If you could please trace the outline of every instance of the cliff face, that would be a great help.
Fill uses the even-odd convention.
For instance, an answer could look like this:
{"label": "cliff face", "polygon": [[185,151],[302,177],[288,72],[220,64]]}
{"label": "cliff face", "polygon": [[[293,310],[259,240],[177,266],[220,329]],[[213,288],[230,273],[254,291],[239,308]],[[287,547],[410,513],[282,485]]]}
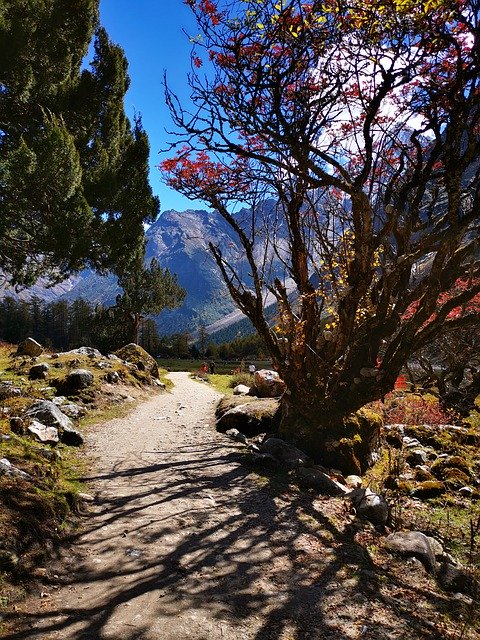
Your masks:
{"label": "cliff face", "polygon": [[[217,266],[214,261],[209,248],[209,242],[219,246],[224,256],[248,284],[250,270],[245,261],[244,254],[234,233],[221,216],[212,211],[198,210],[177,211],[168,209],[146,232],[146,260],[156,257],[162,267],[166,267],[177,276],[180,283],[188,292],[185,301],[181,308],[161,313],[156,319],[160,334],[170,334],[185,331],[194,333],[200,324],[210,326],[219,321],[229,324],[244,317],[239,313],[227,318],[235,309]],[[119,291],[115,276],[101,276],[87,269],[54,288],[46,289],[40,282],[33,288],[18,293],[11,289],[0,289],[0,296],[11,295],[17,298],[28,299],[35,295],[50,302],[57,299],[71,300],[82,298],[93,304],[113,304]],[[255,224],[256,258],[259,264],[265,264],[267,269],[278,267],[273,250],[273,242],[280,253],[285,242],[280,227],[274,218],[275,214],[272,202],[268,201],[253,222],[250,211],[244,210],[238,211],[238,219],[243,221],[246,229]],[[268,256],[266,261],[263,255],[265,250]]]}

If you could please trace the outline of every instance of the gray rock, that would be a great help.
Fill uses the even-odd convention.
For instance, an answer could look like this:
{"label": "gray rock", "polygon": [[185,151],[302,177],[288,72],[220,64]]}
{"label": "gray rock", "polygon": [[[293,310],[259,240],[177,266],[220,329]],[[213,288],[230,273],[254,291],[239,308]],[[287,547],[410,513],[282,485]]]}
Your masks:
{"label": "gray rock", "polygon": [[39,343],[30,337],[25,340],[21,342],[18,346],[16,354],[19,355],[23,355],[32,357],[36,357],[42,354],[43,348]]}
{"label": "gray rock", "polygon": [[389,507],[384,497],[375,493],[368,488],[357,488],[347,494],[355,510],[358,517],[365,519],[377,526],[382,526],[386,524],[389,514]]}
{"label": "gray rock", "polygon": [[40,363],[32,366],[29,371],[29,378],[33,380],[38,379],[46,379],[48,375],[49,370],[50,366],[46,363]]}
{"label": "gray rock", "polygon": [[78,429],[74,428],[74,427],[70,425],[63,428],[63,429],[60,433],[60,438],[61,442],[69,446],[81,446],[84,442],[84,438]]}
{"label": "gray rock", "polygon": [[70,418],[74,419],[78,419],[86,414],[86,409],[83,407],[75,403],[66,403],[61,405],[61,411]]}
{"label": "gray rock", "polygon": [[418,531],[409,531],[407,532],[398,532],[388,535],[383,542],[385,547],[389,550],[404,556],[413,556],[419,559],[426,568],[428,572],[435,574],[437,570],[437,565],[434,551],[427,536]]}
{"label": "gray rock", "polygon": [[94,348],[86,346],[82,346],[82,347],[71,350],[63,353],[62,355],[81,355],[101,358],[102,356],[101,352]]}
{"label": "gray rock", "polygon": [[74,369],[67,375],[66,380],[66,385],[70,390],[75,391],[83,389],[88,387],[92,385],[94,381],[94,376],[89,370],[85,369]]}
{"label": "gray rock", "polygon": [[52,401],[55,405],[59,406],[63,405],[66,401],[66,397],[64,396],[55,396]]}
{"label": "gray rock", "polygon": [[471,497],[474,492],[474,491],[471,487],[465,486],[463,487],[461,487],[458,491],[459,494],[465,497]]}
{"label": "gray rock", "polygon": [[40,442],[47,444],[55,445],[59,442],[59,438],[58,431],[55,427],[49,427],[45,425],[34,419],[32,419],[26,431]]}
{"label": "gray rock", "polygon": [[60,433],[65,429],[74,427],[71,420],[59,409],[57,405],[50,401],[45,400],[41,400],[36,402],[27,409],[26,416],[37,420],[45,425],[57,428]]}
{"label": "gray rock", "polygon": [[10,382],[4,382],[0,384],[0,400],[4,400],[13,397],[19,397],[22,395],[22,391],[20,388],[16,387]]}
{"label": "gray rock", "polygon": [[300,467],[296,469],[296,474],[299,484],[304,487],[311,488],[323,494],[332,495],[345,495],[347,492],[347,488],[316,467]]}
{"label": "gray rock", "polygon": [[444,550],[442,544],[436,539],[431,536],[426,536],[430,544],[430,546],[436,558],[442,557],[444,554]]}
{"label": "gray rock", "polygon": [[250,392],[250,387],[247,386],[242,384],[238,384],[233,390],[233,394],[236,395],[248,395]]}
{"label": "gray rock", "polygon": [[0,460],[0,475],[5,475],[25,479],[32,480],[31,476],[27,473],[23,471],[12,465],[8,459],[4,458]]}
{"label": "gray rock", "polygon": [[292,470],[305,465],[311,462],[307,454],[297,448],[278,438],[269,438],[264,440],[260,446],[260,451],[263,453],[272,455],[281,465],[285,470]]}
{"label": "gray rock", "polygon": [[444,590],[449,592],[460,593],[476,598],[480,593],[480,584],[471,571],[463,567],[457,567],[449,563],[442,563],[439,567],[437,578],[439,583]]}

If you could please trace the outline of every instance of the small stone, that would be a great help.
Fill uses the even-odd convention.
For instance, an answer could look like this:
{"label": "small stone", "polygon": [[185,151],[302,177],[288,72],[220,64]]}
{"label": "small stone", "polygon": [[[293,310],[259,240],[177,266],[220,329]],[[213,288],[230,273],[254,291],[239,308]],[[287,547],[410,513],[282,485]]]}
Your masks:
{"label": "small stone", "polygon": [[361,487],[363,482],[361,477],[356,475],[350,475],[345,478],[345,483],[348,488],[353,489],[359,488]]}
{"label": "small stone", "polygon": [[85,493],[78,493],[77,496],[79,500],[86,502],[94,502],[95,498],[91,494]]}
{"label": "small stone", "polygon": [[463,486],[465,487],[461,487],[458,491],[459,494],[466,497],[471,497],[474,492],[474,491],[471,487],[467,486]]}
{"label": "small stone", "polygon": [[236,429],[234,428],[233,428],[226,431],[225,434],[232,439],[241,443],[246,444],[248,443],[248,438],[243,434]]}

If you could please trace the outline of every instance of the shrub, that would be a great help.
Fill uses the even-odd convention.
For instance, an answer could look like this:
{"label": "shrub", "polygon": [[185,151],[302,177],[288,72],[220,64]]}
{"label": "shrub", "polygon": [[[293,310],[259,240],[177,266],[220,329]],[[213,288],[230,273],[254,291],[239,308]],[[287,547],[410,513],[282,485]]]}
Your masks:
{"label": "shrub", "polygon": [[250,387],[254,384],[254,379],[252,375],[248,373],[239,373],[234,375],[233,375],[229,384],[230,387],[233,388],[240,384]]}
{"label": "shrub", "polygon": [[385,396],[384,400],[375,402],[371,406],[384,417],[384,424],[393,424],[397,423],[418,425],[419,424],[427,424],[431,425],[450,424],[457,420],[457,416],[442,409],[439,402],[434,396],[426,395],[411,394],[400,391],[394,391]]}

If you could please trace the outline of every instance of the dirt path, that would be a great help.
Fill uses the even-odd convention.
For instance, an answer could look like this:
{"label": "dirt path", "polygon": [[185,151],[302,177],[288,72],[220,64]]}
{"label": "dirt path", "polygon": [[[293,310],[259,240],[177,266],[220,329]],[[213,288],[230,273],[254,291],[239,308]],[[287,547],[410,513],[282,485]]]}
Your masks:
{"label": "dirt path", "polygon": [[[12,635],[12,640],[40,639],[45,640],[220,640],[367,639],[440,638],[430,621],[439,598],[428,591],[428,584],[402,585],[384,590],[366,551],[334,523],[341,520],[343,506],[340,500],[306,498],[301,493],[282,495],[286,488],[279,480],[262,478],[240,463],[241,448],[213,430],[213,409],[219,395],[209,387],[189,379],[186,373],[174,373],[174,392],[158,396],[141,405],[129,417],[108,422],[91,433],[89,445],[96,459],[88,484],[97,501],[84,519],[82,530],[55,566],[49,568],[54,584],[46,582],[31,608],[27,628]],[[328,517],[320,508],[328,502]]]}

